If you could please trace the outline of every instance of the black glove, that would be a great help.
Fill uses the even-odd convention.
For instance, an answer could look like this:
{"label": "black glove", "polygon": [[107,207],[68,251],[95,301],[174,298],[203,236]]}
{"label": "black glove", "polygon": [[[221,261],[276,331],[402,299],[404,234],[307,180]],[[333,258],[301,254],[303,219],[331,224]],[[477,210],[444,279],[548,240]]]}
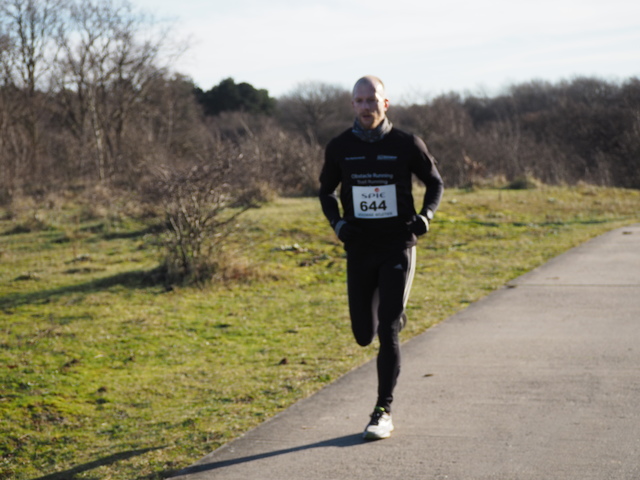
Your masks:
{"label": "black glove", "polygon": [[414,215],[409,225],[409,230],[417,236],[425,235],[429,230],[429,223],[428,219],[424,216],[420,215]]}
{"label": "black glove", "polygon": [[339,239],[344,243],[353,239],[357,237],[361,232],[360,228],[349,223],[341,219],[335,225],[334,230]]}

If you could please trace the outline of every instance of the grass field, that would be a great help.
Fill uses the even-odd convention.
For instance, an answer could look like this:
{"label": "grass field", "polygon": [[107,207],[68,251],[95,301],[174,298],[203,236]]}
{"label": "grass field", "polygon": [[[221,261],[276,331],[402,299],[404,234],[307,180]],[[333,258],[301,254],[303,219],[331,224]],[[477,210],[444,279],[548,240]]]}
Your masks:
{"label": "grass field", "polygon": [[[163,479],[373,357],[377,347],[358,348],[351,336],[346,308],[344,252],[323,218],[315,198],[280,199],[245,214],[226,251],[228,271],[238,279],[199,288],[166,288],[156,273],[161,252],[149,221],[134,220],[114,211],[88,214],[86,206],[62,204],[40,208],[34,206],[0,216],[0,436],[0,478],[20,480],[87,479]],[[418,246],[418,268],[408,309],[409,324],[402,334],[403,341],[420,333],[525,272],[564,251],[610,229],[640,221],[640,191],[583,187],[522,190],[448,190],[428,236]],[[371,401],[375,402],[375,388],[372,384]]]}

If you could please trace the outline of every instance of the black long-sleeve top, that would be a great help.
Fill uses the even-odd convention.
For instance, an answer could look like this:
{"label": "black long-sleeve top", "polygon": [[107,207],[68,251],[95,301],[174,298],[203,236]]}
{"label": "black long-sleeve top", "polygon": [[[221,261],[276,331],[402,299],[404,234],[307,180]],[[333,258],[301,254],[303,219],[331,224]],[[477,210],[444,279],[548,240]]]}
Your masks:
{"label": "black long-sleeve top", "polygon": [[[419,137],[394,128],[378,142],[365,142],[354,135],[350,128],[331,141],[325,151],[325,160],[320,177],[320,188],[319,197],[324,214],[333,227],[342,218],[362,231],[355,240],[344,246],[348,249],[352,246],[377,247],[415,246],[416,238],[409,230],[409,224],[416,213],[412,191],[412,173],[425,184],[426,189],[420,214],[425,215],[428,209],[435,213],[442,197],[444,187],[434,159],[424,142]],[[340,184],[341,215],[336,190]]]}

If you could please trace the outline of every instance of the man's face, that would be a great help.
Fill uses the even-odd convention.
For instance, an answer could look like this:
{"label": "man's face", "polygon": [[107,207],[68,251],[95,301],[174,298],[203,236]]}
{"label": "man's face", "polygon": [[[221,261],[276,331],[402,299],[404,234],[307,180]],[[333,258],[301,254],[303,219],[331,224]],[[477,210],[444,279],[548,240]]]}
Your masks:
{"label": "man's face", "polygon": [[380,85],[377,89],[372,83],[364,82],[357,85],[354,89],[352,101],[352,105],[357,118],[361,126],[365,129],[375,129],[384,119],[390,102],[385,97],[383,89]]}

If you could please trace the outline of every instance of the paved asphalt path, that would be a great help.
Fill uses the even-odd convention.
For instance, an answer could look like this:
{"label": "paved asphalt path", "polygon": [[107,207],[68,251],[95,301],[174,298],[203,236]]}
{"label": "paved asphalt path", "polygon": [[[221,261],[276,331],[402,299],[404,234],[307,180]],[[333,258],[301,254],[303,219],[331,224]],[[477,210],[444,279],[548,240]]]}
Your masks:
{"label": "paved asphalt path", "polygon": [[402,346],[403,364],[393,414],[396,429],[390,439],[367,443],[360,438],[375,397],[375,364],[371,361],[238,439],[215,451],[174,477],[183,480],[358,480],[363,479],[494,480],[640,480],[640,224],[609,232],[570,251],[512,282]]}

